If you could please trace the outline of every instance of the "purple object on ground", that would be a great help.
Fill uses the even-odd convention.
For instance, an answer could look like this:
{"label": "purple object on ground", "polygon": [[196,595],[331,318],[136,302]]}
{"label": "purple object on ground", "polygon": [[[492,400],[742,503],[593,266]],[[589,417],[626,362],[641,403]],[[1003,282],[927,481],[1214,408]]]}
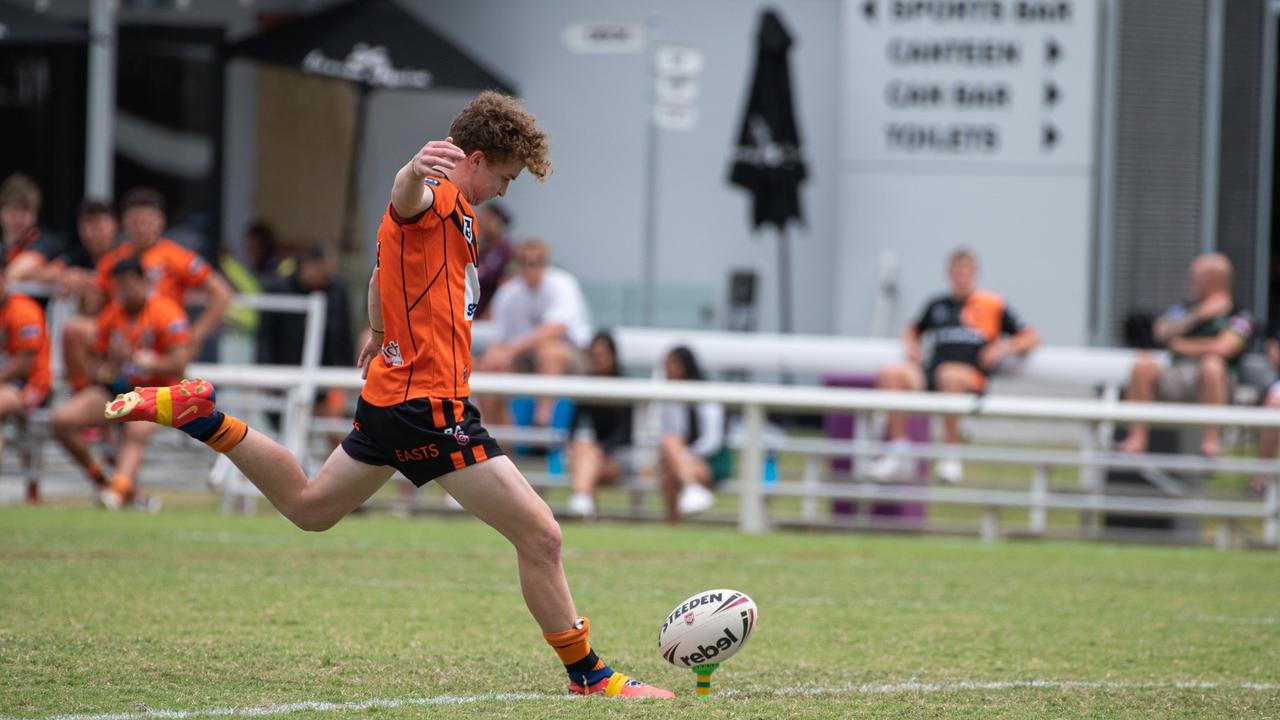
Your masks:
{"label": "purple object on ground", "polygon": [[[871,515],[882,517],[895,517],[912,524],[922,524],[926,516],[926,505],[919,503],[874,503],[871,507]],[[854,415],[830,413],[824,416],[824,434],[830,439],[853,439],[855,432]],[[873,388],[875,384],[875,375],[847,373],[832,373],[823,376],[823,385],[831,387]],[[927,416],[913,415],[908,418],[908,436],[913,443],[924,443],[930,441],[930,422]],[[853,516],[857,511],[857,503],[849,500],[833,499],[831,510],[835,517]],[[900,484],[923,486],[927,484],[928,472],[927,462],[918,460],[914,480]],[[845,458],[831,459],[831,469],[834,474],[852,474],[852,462]]]}

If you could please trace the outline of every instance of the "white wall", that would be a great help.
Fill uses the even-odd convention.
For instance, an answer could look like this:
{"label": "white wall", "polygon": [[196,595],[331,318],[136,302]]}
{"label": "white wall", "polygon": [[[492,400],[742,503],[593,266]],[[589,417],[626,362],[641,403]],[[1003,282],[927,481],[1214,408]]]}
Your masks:
{"label": "white wall", "polygon": [[[517,235],[537,234],[552,243],[554,260],[579,276],[590,294],[607,295],[605,306],[635,323],[640,317],[637,303],[615,308],[622,287],[632,299],[641,281],[644,137],[649,101],[649,59],[644,55],[575,55],[560,40],[564,26],[577,21],[657,21],[659,41],[696,46],[706,56],[699,103],[700,123],[690,132],[664,131],[660,138],[658,222],[659,302],[669,323],[687,324],[698,316],[690,305],[705,297],[723,307],[732,268],[757,268],[764,276],[764,328],[776,329],[775,245],[770,234],[751,235],[747,194],[726,184],[729,157],[754,59],[754,36],[761,0],[658,0],[642,4],[620,0],[560,0],[537,2],[490,0],[450,3],[404,0],[402,4],[442,31],[451,31],[474,55],[513,83],[551,136],[555,172],[542,187],[525,177],[513,185],[506,201],[517,217]],[[812,177],[802,191],[808,226],[795,233],[795,325],[799,332],[831,332],[834,328],[833,288],[837,217],[841,3],[837,0],[786,0],[775,3],[798,40],[791,58],[800,120]],[[374,93],[362,173],[362,207],[372,229],[385,200],[390,177],[424,140],[441,136],[467,96],[444,93]]]}

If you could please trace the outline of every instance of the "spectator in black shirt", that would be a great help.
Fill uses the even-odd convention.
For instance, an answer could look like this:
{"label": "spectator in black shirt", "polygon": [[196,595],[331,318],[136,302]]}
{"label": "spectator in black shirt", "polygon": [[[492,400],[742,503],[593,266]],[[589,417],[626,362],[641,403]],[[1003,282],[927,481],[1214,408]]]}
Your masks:
{"label": "spectator in black shirt", "polygon": [[[352,365],[355,353],[347,289],[337,277],[336,260],[329,251],[319,247],[309,249],[299,256],[290,274],[272,279],[264,284],[263,291],[267,294],[305,295],[315,292],[324,292],[327,302],[320,365],[331,367],[348,367]],[[267,312],[263,311],[258,328],[256,361],[261,364],[298,365],[302,364],[307,315],[298,313]],[[345,397],[339,389],[317,394],[316,416],[339,417],[344,411]]]}
{"label": "spectator in black shirt", "polygon": [[26,175],[17,173],[8,177],[0,185],[0,229],[3,235],[3,258],[7,264],[6,278],[13,282],[25,280],[52,281],[56,276],[48,274],[37,276],[37,270],[62,254],[62,244],[57,238],[39,227],[38,220],[42,197],[39,187]]}
{"label": "spectator in black shirt", "polygon": [[[631,457],[633,410],[630,405],[577,405],[570,428],[574,435],[571,446],[571,495],[568,505],[570,514],[587,519],[593,518],[596,513],[595,489],[599,483],[614,483],[625,473],[631,470]],[[621,377],[615,340],[607,331],[601,331],[591,340],[586,353],[589,375],[605,377]]]}
{"label": "spectator in black shirt", "polygon": [[[916,321],[903,331],[902,340],[907,360],[883,367],[876,386],[882,389],[920,391],[925,389],[953,393],[975,393],[984,390],[989,375],[1006,356],[1026,354],[1039,344],[1039,335],[1018,318],[1000,295],[976,288],[978,271],[976,256],[962,247],[952,252],[948,259],[949,293],[931,300]],[[915,464],[902,453],[908,440],[906,416],[901,413],[890,413],[889,418],[889,437],[895,448],[871,465],[868,474],[874,479],[884,481],[909,475]],[[954,483],[962,480],[963,468],[958,458],[943,458],[936,463],[935,472],[944,481]],[[946,443],[954,445],[959,443],[959,417],[947,414],[943,417]],[[926,358],[921,340],[928,341],[933,348]]]}

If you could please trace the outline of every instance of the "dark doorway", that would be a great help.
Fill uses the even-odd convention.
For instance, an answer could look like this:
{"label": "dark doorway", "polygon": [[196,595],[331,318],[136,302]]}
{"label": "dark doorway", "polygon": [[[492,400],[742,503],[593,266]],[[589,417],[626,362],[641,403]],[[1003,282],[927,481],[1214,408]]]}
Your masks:
{"label": "dark doorway", "polygon": [[74,214],[84,186],[85,106],[86,89],[85,80],[86,52],[81,46],[21,46],[0,48],[0,138],[0,179],[18,171],[29,176],[42,188],[43,201],[38,222],[61,238],[74,238]]}
{"label": "dark doorway", "polygon": [[223,89],[222,28],[121,25],[118,46],[115,189],[117,197],[134,186],[153,186],[166,197],[171,237],[214,261],[221,245]]}

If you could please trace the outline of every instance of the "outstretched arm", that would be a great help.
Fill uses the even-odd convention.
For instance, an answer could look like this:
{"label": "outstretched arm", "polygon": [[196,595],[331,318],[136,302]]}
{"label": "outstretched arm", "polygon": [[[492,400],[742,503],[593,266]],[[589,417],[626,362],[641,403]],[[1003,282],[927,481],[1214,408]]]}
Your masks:
{"label": "outstretched arm", "polygon": [[403,219],[415,217],[430,207],[435,198],[431,187],[424,182],[427,177],[440,175],[446,170],[452,169],[457,161],[463,160],[466,156],[461,149],[454,145],[451,136],[442,141],[430,141],[404,166],[397,172],[392,190],[391,201],[396,214]]}

